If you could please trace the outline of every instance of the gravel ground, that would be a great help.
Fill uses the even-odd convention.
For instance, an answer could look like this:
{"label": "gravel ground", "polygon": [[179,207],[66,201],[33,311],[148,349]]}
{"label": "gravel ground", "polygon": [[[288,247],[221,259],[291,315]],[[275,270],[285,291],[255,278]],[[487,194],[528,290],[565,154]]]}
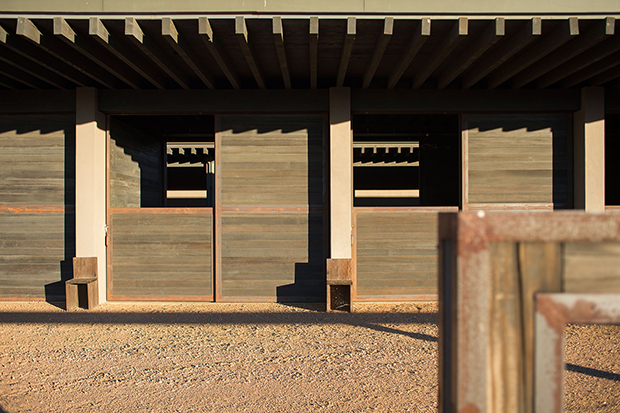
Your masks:
{"label": "gravel ground", "polygon": [[[289,306],[277,304],[104,304],[94,311],[66,312],[47,303],[0,303],[0,412],[202,412],[304,412],[308,411],[341,412],[381,411],[392,412],[437,412],[437,308],[435,304],[358,304],[353,314],[329,314],[319,311],[319,306]],[[620,328],[613,326],[570,326],[567,331],[566,411],[620,411]]]}

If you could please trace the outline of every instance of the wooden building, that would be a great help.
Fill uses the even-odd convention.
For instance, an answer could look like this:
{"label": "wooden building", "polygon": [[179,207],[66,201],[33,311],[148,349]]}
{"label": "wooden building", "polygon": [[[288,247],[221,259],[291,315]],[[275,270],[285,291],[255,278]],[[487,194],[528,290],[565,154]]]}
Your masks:
{"label": "wooden building", "polygon": [[600,213],[620,205],[620,32],[619,0],[498,2],[446,0],[236,1],[0,0],[0,300],[62,299],[72,257],[98,257],[100,300],[199,301],[325,301],[327,259],[351,260],[354,301],[435,299],[437,291],[437,218],[440,211],[581,209]]}

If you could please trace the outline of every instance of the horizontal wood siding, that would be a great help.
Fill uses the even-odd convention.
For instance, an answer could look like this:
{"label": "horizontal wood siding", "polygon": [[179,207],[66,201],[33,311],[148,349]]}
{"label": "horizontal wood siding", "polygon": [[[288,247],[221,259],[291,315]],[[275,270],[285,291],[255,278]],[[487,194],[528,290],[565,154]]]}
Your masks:
{"label": "horizontal wood siding", "polygon": [[324,193],[323,132],[323,118],[316,116],[232,116],[220,118],[219,205],[226,209],[221,213],[220,284],[221,299],[233,301],[312,301],[325,300],[325,254],[323,206]]}
{"label": "horizontal wood siding", "polygon": [[568,136],[568,118],[564,115],[505,114],[507,115],[467,115],[468,150],[468,203],[473,204],[523,204],[552,203],[557,207],[566,207],[569,201]]}
{"label": "horizontal wood siding", "polygon": [[212,243],[212,215],[210,209],[198,212],[186,213],[170,209],[157,211],[141,211],[137,209],[131,211],[111,212],[112,242],[112,266],[111,299],[148,300],[212,300]]}
{"label": "horizontal wood siding", "polygon": [[221,167],[220,172],[221,206],[253,205],[258,206],[276,205],[280,206],[301,205],[323,205],[323,121],[322,117],[296,116],[244,116],[242,117],[224,117],[221,121]]}
{"label": "horizontal wood siding", "polygon": [[64,280],[72,277],[72,258],[75,254],[75,221],[74,217],[75,183],[75,119],[70,116],[49,116],[43,117],[18,116],[14,117],[0,117],[0,299],[61,299],[64,295]]}
{"label": "horizontal wood siding", "polygon": [[163,156],[161,143],[132,128],[115,118],[111,118],[110,133],[111,142],[110,149],[110,204],[111,208],[122,207],[150,207],[163,205]]}
{"label": "horizontal wood siding", "polygon": [[362,207],[356,210],[356,241],[357,295],[359,299],[394,299],[411,297],[417,295],[437,295],[437,212],[366,212]]}
{"label": "horizontal wood siding", "polygon": [[241,214],[223,213],[222,217],[221,234],[222,240],[221,257],[222,281],[221,290],[223,299],[252,299],[292,301],[305,300],[321,301],[324,297],[325,277],[325,258],[323,245],[323,213],[297,214]]}
{"label": "horizontal wood siding", "polygon": [[563,291],[574,293],[620,293],[620,243],[609,242],[607,243],[565,243],[563,250]]}

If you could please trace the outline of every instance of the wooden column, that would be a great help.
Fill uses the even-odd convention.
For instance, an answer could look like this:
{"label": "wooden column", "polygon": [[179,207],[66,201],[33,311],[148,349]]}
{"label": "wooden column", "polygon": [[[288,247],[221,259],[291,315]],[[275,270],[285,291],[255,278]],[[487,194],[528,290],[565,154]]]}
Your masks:
{"label": "wooden column", "polygon": [[604,101],[604,88],[598,88],[590,87],[582,89],[581,98],[581,110],[575,113],[574,118],[574,162],[575,209],[582,209],[588,212],[603,212],[605,208],[605,125],[604,116],[605,112]]}
{"label": "wooden column", "polygon": [[353,196],[353,159],[351,117],[351,107],[350,88],[339,87],[330,89],[330,224],[331,258],[346,259],[351,259],[352,255],[352,218]]}
{"label": "wooden column", "polygon": [[99,280],[99,303],[106,301],[106,246],[105,242],[106,232],[106,137],[105,116],[98,111],[97,90],[93,88],[77,88],[76,93],[76,166],[75,170],[76,214],[76,257],[97,257]]}

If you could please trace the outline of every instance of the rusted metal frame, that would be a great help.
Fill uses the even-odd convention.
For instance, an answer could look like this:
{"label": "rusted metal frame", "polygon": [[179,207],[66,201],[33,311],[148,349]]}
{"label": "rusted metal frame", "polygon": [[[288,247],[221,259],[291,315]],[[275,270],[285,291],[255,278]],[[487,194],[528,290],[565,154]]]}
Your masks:
{"label": "rusted metal frame", "polygon": [[215,175],[214,184],[215,188],[214,217],[214,222],[213,229],[215,240],[212,251],[215,261],[213,272],[214,295],[213,300],[216,302],[222,301],[221,247],[222,242],[221,229],[222,218],[221,203],[221,150],[222,144],[221,121],[222,115],[215,115],[214,121],[215,133],[214,141],[215,145]]}
{"label": "rusted metal frame", "polygon": [[212,214],[213,212],[211,207],[169,207],[165,208],[155,207],[115,207],[110,209],[110,213],[119,215],[122,214],[142,214],[146,215],[167,214],[176,213],[180,215],[183,214]]}
{"label": "rusted metal frame", "polygon": [[336,87],[343,87],[344,82],[356,35],[356,17],[347,17],[347,25],[346,33],[344,37],[342,50],[341,53],[341,57],[337,74]]}
{"label": "rusted metal frame", "polygon": [[450,207],[439,206],[439,207],[424,206],[418,207],[409,207],[406,206],[402,207],[354,207],[353,210],[358,212],[379,213],[417,213],[440,212],[456,212],[460,209],[458,206]]}
{"label": "rusted metal frame", "polygon": [[393,35],[394,19],[393,17],[386,17],[384,20],[384,25],[383,30],[378,36],[371,54],[370,61],[363,75],[362,88],[364,89],[368,88],[384,55],[386,49]]}
{"label": "rusted metal frame", "polygon": [[538,293],[535,297],[535,389],[534,411],[538,413],[560,413],[564,410],[563,405],[564,392],[563,388],[564,356],[563,330],[567,323],[591,324],[620,324],[620,294],[579,294],[557,293]]}
{"label": "rusted metal frame", "polygon": [[[485,338],[489,334],[491,291],[487,282],[481,282],[491,272],[489,246],[491,242],[600,242],[620,240],[620,219],[612,214],[598,215],[564,211],[531,213],[521,212],[504,213],[479,211],[474,213],[447,214],[439,218],[440,267],[441,285],[448,281],[453,287],[448,305],[444,292],[440,301],[440,320],[450,316],[444,311],[449,310],[458,318],[451,341],[440,338],[440,372],[443,386],[440,390],[440,411],[450,412],[463,411],[488,411],[488,399],[486,391],[489,379],[490,342]],[[452,272],[445,270],[450,257],[459,259]],[[444,334],[440,326],[440,337]]]}
{"label": "rusted metal frame", "polygon": [[549,211],[554,209],[554,203],[496,203],[498,204],[490,203],[468,203],[468,210],[480,210],[484,211],[499,210],[511,210],[509,211],[518,210],[549,210]]}
{"label": "rusted metal frame", "polygon": [[74,211],[74,208],[67,208],[63,205],[36,205],[31,204],[27,205],[20,205],[16,206],[12,205],[0,205],[0,215],[20,215],[43,214],[63,214],[66,212],[70,212]]}

